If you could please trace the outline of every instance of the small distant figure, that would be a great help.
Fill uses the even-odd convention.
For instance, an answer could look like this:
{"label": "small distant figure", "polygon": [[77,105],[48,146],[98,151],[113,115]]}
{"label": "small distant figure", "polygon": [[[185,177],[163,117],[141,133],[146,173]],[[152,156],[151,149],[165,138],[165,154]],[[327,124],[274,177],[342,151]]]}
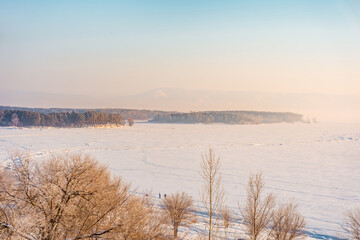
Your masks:
{"label": "small distant figure", "polygon": [[166,198],[166,196],[168,195],[164,194],[164,198]]}
{"label": "small distant figure", "polygon": [[161,193],[159,193],[159,199],[161,199]]}
{"label": "small distant figure", "polygon": [[148,193],[146,193],[145,196],[148,197]]}

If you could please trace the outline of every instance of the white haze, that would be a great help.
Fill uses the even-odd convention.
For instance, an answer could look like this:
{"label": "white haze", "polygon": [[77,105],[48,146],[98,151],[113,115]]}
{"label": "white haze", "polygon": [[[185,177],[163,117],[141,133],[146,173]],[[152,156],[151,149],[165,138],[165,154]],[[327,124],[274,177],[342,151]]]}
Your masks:
{"label": "white haze", "polygon": [[305,118],[311,119],[315,118],[319,121],[334,122],[360,122],[360,97],[353,95],[337,95],[309,93],[300,94],[296,93],[247,92],[236,92],[197,90],[191,90],[171,88],[155,89],[130,96],[114,95],[101,96],[97,95],[70,95],[45,93],[0,91],[0,105],[32,107],[36,107],[91,108],[119,108],[186,111],[231,110],[277,111],[295,112],[303,114]]}

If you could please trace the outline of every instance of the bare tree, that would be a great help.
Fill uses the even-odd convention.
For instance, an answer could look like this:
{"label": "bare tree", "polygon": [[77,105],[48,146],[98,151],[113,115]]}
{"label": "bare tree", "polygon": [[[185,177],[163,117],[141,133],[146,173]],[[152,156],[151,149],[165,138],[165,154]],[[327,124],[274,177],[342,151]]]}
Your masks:
{"label": "bare tree", "polygon": [[196,222],[196,215],[193,209],[193,201],[191,196],[183,192],[181,193],[177,192],[177,193],[171,195],[164,198],[162,202],[164,207],[163,208],[164,219],[166,224],[172,227],[173,231],[173,236],[176,240],[178,236],[178,227],[184,227],[188,228],[194,223]]}
{"label": "bare tree", "polygon": [[221,218],[223,227],[224,227],[224,231],[225,239],[228,239],[228,230],[230,226],[232,223],[232,217],[231,212],[229,208],[225,206],[226,207],[222,207],[219,212],[221,213],[219,214]]}
{"label": "bare tree", "polygon": [[208,239],[210,240],[214,238],[215,220],[214,216],[217,212],[218,209],[221,205],[223,199],[224,193],[223,188],[221,182],[222,176],[220,172],[220,157],[216,157],[216,156],[211,147],[210,146],[208,153],[202,154],[201,170],[200,174],[203,179],[203,184],[201,192],[201,200],[206,210],[209,217],[209,220],[206,225],[208,233]]}
{"label": "bare tree", "polygon": [[0,189],[0,239],[10,239],[13,234],[14,230],[10,231],[10,225],[12,214],[11,208],[7,206],[6,197],[6,195],[3,190],[5,186],[8,188],[12,185],[8,175],[3,169],[0,169],[0,184],[1,182]]}
{"label": "bare tree", "polygon": [[126,121],[128,121],[128,125],[131,126],[135,125],[134,124],[134,120],[131,118],[130,118]]}
{"label": "bare tree", "polygon": [[346,219],[345,225],[343,227],[350,239],[360,240],[360,206],[357,207],[351,210],[348,210],[345,215]]}
{"label": "bare tree", "polygon": [[[45,240],[68,239],[83,239],[108,234],[118,228],[121,223],[111,219],[112,213],[120,215],[131,194],[129,192],[130,186],[118,178],[112,178],[106,168],[87,155],[75,154],[53,155],[47,160],[39,160],[35,162],[29,155],[15,154],[12,158],[11,170],[6,171],[11,182],[10,184],[2,179],[0,183],[2,199],[0,209],[6,217],[2,217],[1,227],[8,232],[7,237],[21,238],[30,240],[41,239]],[[5,231],[0,231],[5,235]]]}
{"label": "bare tree", "polygon": [[11,117],[11,126],[18,126],[19,124],[19,119],[17,114],[15,113],[13,113]]}
{"label": "bare tree", "polygon": [[126,240],[131,239],[142,239],[146,240],[159,239],[165,239],[165,229],[162,221],[161,214],[160,210],[156,206],[155,202],[148,196],[139,197],[133,194],[130,199],[126,204],[122,212],[117,212],[118,216],[114,216],[113,221],[119,222],[120,227],[114,231],[110,234],[111,239],[122,239]]}
{"label": "bare tree", "polygon": [[274,211],[269,227],[270,229],[269,235],[269,239],[278,240],[286,240],[301,239],[305,238],[305,234],[304,229],[306,224],[304,218],[298,213],[297,208],[297,204],[291,201],[286,203],[280,203],[279,207]]}
{"label": "bare tree", "polygon": [[270,222],[272,218],[272,212],[274,207],[275,201],[275,197],[273,194],[269,194],[264,198],[262,197],[264,185],[264,182],[262,173],[258,173],[256,174],[250,175],[246,189],[247,195],[246,205],[242,208],[240,210],[244,223],[244,229],[247,234],[251,240],[263,239],[266,228]]}

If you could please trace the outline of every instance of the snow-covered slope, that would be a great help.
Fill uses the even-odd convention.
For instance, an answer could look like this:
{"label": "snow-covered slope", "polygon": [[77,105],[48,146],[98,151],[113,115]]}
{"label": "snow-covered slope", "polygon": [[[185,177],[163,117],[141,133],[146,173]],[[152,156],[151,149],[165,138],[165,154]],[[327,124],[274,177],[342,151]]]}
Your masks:
{"label": "snow-covered slope", "polygon": [[96,129],[98,128],[68,129],[32,129],[0,128],[0,158],[4,165],[9,157],[7,151],[19,148],[30,151],[37,156],[45,156],[50,152],[75,151],[83,151],[92,155],[102,162],[108,165],[114,174],[120,175],[138,187],[138,191],[152,190],[154,194],[163,193],[169,194],[178,191],[185,191],[191,194],[197,201],[202,181],[199,175],[201,156],[210,145],[221,158],[222,164],[223,182],[226,194],[226,202],[234,212],[238,212],[237,206],[243,204],[245,197],[244,185],[246,184],[249,173],[262,170],[265,177],[267,191],[276,193],[282,199],[294,198],[298,203],[301,213],[305,215],[309,231],[314,238],[320,235],[335,235],[340,230],[345,209],[360,201],[360,124],[301,124],[237,125],[195,125],[138,123],[133,127]]}

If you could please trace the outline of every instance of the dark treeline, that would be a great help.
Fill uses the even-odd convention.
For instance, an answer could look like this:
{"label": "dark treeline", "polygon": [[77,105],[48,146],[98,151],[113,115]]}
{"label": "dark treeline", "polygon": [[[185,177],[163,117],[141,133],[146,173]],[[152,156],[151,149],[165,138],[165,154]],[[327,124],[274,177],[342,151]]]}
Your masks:
{"label": "dark treeline", "polygon": [[210,111],[206,112],[201,112],[179,113],[173,113],[166,115],[159,115],[154,118],[151,122],[162,123],[214,123],[237,124],[252,124],[269,123],[292,122],[296,122],[303,121],[303,117],[301,114],[297,114],[288,112],[267,112],[245,111]]}
{"label": "dark treeline", "polygon": [[101,112],[111,114],[109,113],[115,114],[119,114],[125,119],[129,119],[129,118],[137,120],[147,120],[152,119],[156,116],[160,116],[172,113],[172,112],[161,111],[153,110],[142,110],[132,109],[110,108],[104,108],[90,109],[56,108],[34,108],[18,107],[4,106],[0,106],[0,110],[17,110],[35,112],[46,114],[53,113],[61,113],[68,112],[83,113],[91,111],[97,112]]}
{"label": "dark treeline", "polygon": [[[66,115],[60,118],[65,118],[71,114],[77,118],[81,118],[79,124],[77,121],[69,120],[66,122],[74,123],[75,126],[80,125],[112,123],[117,123],[108,118],[111,114],[120,115],[124,119],[149,120],[149,122],[160,123],[204,123],[208,124],[213,123],[238,124],[254,124],[269,123],[292,122],[303,122],[303,115],[289,112],[270,112],[248,111],[215,111],[193,112],[187,113],[171,112],[151,110],[119,109],[115,108],[93,109],[89,110],[83,109],[59,108],[30,108],[18,107],[0,106],[0,110],[5,111],[10,110],[15,112],[20,111],[33,112],[33,115],[48,116],[57,115]],[[99,123],[93,123],[86,117],[90,111],[94,115],[102,117],[94,117],[102,122]],[[33,117],[36,124],[32,123],[29,125],[40,126],[54,126],[53,124],[46,124],[38,123],[38,117]],[[63,126],[62,122],[57,125],[56,126]],[[84,124],[83,117],[86,119]],[[90,119],[94,119],[91,115]],[[7,123],[12,119],[8,119]],[[109,116],[107,118],[102,116]]]}
{"label": "dark treeline", "polygon": [[[95,125],[113,124],[120,125],[125,125],[125,122],[123,118],[120,114],[116,114],[100,112],[90,111],[82,113],[71,112],[49,113],[45,114],[45,113],[17,110],[0,110],[0,126],[16,126],[23,127],[38,126],[61,127],[79,127]],[[128,122],[133,124],[133,120],[129,119]]]}

